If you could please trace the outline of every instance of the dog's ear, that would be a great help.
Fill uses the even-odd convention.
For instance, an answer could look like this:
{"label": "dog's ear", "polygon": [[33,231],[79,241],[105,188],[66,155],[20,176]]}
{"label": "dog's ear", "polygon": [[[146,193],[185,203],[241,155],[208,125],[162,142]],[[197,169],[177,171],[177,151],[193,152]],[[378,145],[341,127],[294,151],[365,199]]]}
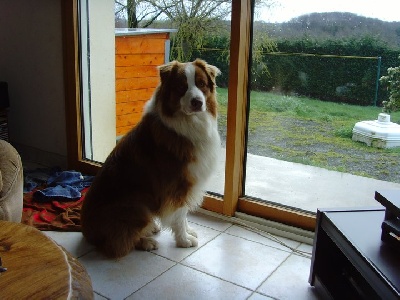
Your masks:
{"label": "dog's ear", "polygon": [[178,65],[178,63],[177,61],[173,61],[166,64],[159,66],[158,68],[161,81],[161,82],[165,82],[169,77],[169,76],[174,68],[174,67]]}
{"label": "dog's ear", "polygon": [[214,83],[215,83],[215,77],[221,74],[221,71],[215,66],[209,64],[205,61],[201,59],[196,59],[194,62],[194,63],[202,68],[208,73]]}
{"label": "dog's ear", "polygon": [[221,72],[217,67],[212,65],[206,64],[206,69],[207,71],[214,80],[215,78],[215,77],[221,74]]}

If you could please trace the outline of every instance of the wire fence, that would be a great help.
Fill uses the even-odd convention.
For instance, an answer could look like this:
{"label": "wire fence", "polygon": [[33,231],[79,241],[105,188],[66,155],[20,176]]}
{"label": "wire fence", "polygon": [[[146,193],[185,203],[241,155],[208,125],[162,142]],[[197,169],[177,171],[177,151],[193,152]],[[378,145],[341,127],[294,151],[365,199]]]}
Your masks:
{"label": "wire fence", "polygon": [[[252,90],[280,92],[286,94],[297,94],[311,97],[326,101],[341,102],[359,105],[379,105],[388,97],[387,92],[379,83],[382,71],[391,65],[383,66],[382,56],[343,55],[294,52],[273,52],[254,50],[252,54],[253,60],[251,69],[250,86]],[[229,75],[229,48],[202,47],[193,51],[192,58],[203,58],[209,63],[218,66],[222,72],[222,76],[218,79],[219,85],[227,88]]]}

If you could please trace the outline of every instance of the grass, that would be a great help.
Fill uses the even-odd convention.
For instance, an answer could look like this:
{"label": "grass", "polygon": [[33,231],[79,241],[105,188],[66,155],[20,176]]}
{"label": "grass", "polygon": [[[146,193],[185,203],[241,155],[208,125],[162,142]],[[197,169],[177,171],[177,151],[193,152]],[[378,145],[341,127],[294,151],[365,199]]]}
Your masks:
{"label": "grass", "polygon": [[[368,146],[362,143],[352,141],[352,130],[356,122],[367,120],[375,120],[381,111],[379,107],[367,107],[345,104],[322,101],[305,97],[287,96],[270,93],[252,91],[250,98],[250,109],[248,129],[249,133],[248,152],[255,154],[272,157],[288,161],[301,163],[378,179],[400,183],[400,148],[388,149],[379,149]],[[228,95],[227,89],[219,88],[218,93],[220,120],[220,128],[226,128],[227,99]],[[400,112],[391,113],[391,121],[400,123]]]}

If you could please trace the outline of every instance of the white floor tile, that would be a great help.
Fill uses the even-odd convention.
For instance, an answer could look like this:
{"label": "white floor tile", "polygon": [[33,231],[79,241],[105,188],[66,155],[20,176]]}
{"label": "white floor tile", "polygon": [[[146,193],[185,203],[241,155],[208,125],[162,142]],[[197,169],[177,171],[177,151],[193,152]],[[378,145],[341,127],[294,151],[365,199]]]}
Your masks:
{"label": "white floor tile", "polygon": [[316,294],[314,288],[310,286],[308,282],[311,260],[297,255],[291,255],[256,291],[265,295],[282,300],[286,299],[290,300],[294,299],[299,300],[307,300],[318,299]]}
{"label": "white floor tile", "polygon": [[231,226],[232,226],[232,223],[226,221],[215,217],[204,214],[197,212],[192,213],[188,214],[188,220],[193,223],[196,223],[203,226],[212,228],[212,229],[220,231],[224,231]]}
{"label": "white floor tile", "polygon": [[309,254],[310,255],[312,255],[313,246],[311,245],[302,243],[298,248],[297,246],[297,250],[299,250]]}
{"label": "white floor tile", "polygon": [[95,248],[86,241],[81,232],[65,232],[47,231],[43,231],[43,233],[52,239],[58,244],[64,248],[71,254],[75,257],[79,257],[89,252]]}
{"label": "white floor tile", "polygon": [[239,226],[234,225],[225,231],[225,232],[229,234],[244,238],[253,241],[282,250],[290,252],[293,251],[289,248],[297,248],[301,243],[285,238],[271,235],[265,232],[254,232],[247,229]]}
{"label": "white floor tile", "polygon": [[149,252],[139,251],[134,250],[131,254],[118,260],[108,259],[96,251],[91,252],[78,259],[85,267],[91,278],[94,291],[110,299],[124,299],[161,274],[173,266],[176,263]]}
{"label": "white floor tile", "polygon": [[[107,259],[85,240],[80,232],[66,232],[42,231],[82,262],[91,278],[96,300],[117,299],[158,299],[245,299],[253,300],[318,299],[318,295],[308,282],[311,260],[299,255],[270,238],[224,220],[198,213],[188,215],[189,224],[198,234],[199,247],[187,248],[177,248],[171,231],[166,230],[155,236],[159,243],[159,249],[151,252],[133,250],[131,254],[119,260]],[[284,244],[301,251],[311,254],[312,246],[284,238],[278,237]]]}
{"label": "white floor tile", "polygon": [[177,265],[172,268],[128,298],[129,300],[138,299],[163,299],[167,300],[186,299],[206,300],[213,299],[224,300],[245,299],[253,292],[233,284],[181,265]]}
{"label": "white floor tile", "polygon": [[187,258],[182,261],[182,264],[192,267],[198,270],[250,289],[256,289],[290,254],[290,253],[237,237],[223,233]]}
{"label": "white floor tile", "polygon": [[159,249],[152,252],[162,256],[177,262],[179,262],[188,256],[213,239],[218,235],[222,233],[220,232],[208,227],[201,226],[197,224],[189,222],[190,227],[194,229],[197,234],[198,240],[198,246],[189,248],[180,248],[176,247],[174,236],[170,230],[166,230],[155,236],[155,238],[159,243]]}

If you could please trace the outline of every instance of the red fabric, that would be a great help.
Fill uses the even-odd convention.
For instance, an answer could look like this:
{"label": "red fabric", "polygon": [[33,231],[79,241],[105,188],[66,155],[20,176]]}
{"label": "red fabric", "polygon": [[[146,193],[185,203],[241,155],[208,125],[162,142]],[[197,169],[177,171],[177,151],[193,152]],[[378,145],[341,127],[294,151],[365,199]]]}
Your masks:
{"label": "red fabric", "polygon": [[54,201],[43,203],[35,202],[33,199],[33,194],[37,189],[24,194],[22,221],[22,223],[35,227],[40,230],[67,231],[81,231],[80,220],[80,216],[81,206],[88,188],[86,188],[81,191],[81,198],[76,201],[68,201],[64,202]]}

